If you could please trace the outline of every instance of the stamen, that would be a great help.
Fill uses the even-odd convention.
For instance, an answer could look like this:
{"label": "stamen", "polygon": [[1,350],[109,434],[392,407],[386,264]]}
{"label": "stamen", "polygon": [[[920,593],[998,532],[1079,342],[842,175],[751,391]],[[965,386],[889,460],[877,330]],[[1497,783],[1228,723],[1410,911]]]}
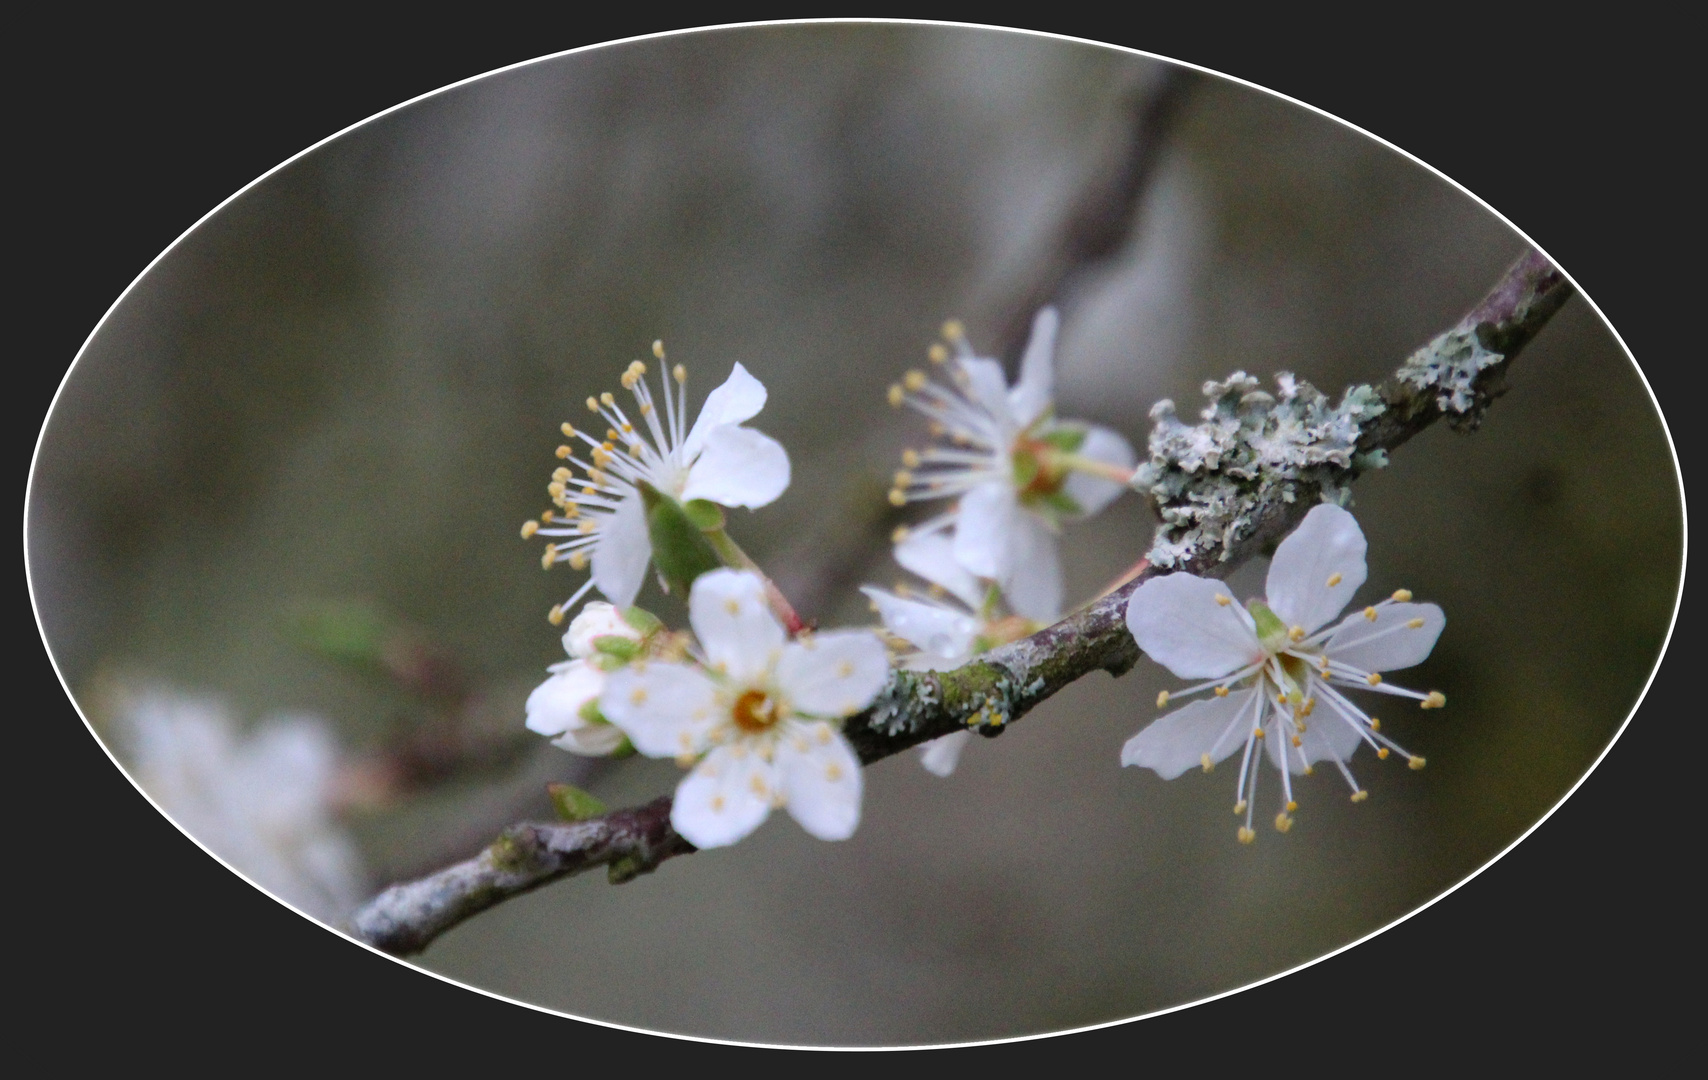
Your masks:
{"label": "stamen", "polygon": [[530,538],[537,532],[540,527],[540,522],[533,520],[527,520],[521,527],[521,538],[525,540]]}
{"label": "stamen", "polygon": [[1446,703],[1446,698],[1440,691],[1430,691],[1419,707],[1427,709],[1443,707]]}
{"label": "stamen", "polygon": [[548,621],[553,625],[559,625],[564,621],[565,613],[562,605],[554,605],[550,610],[548,614]]}
{"label": "stamen", "polygon": [[1399,602],[1407,602],[1412,599],[1413,593],[1408,589],[1401,588],[1395,591],[1392,595],[1392,600]]}
{"label": "stamen", "polygon": [[1250,828],[1246,826],[1241,826],[1236,833],[1238,840],[1241,844],[1251,844],[1255,838],[1255,832]]}
{"label": "stamen", "polygon": [[907,526],[898,526],[892,531],[891,538],[893,544],[900,544],[906,541],[910,537],[911,533]]}
{"label": "stamen", "polygon": [[1306,635],[1305,629],[1300,625],[1295,625],[1288,630],[1288,637],[1290,641],[1297,643],[1303,640]]}
{"label": "stamen", "polygon": [[1229,689],[1226,685],[1223,685],[1215,687],[1214,692],[1217,697],[1227,697],[1229,693]]}
{"label": "stamen", "polygon": [[921,462],[921,457],[919,453],[911,448],[904,449],[901,456],[904,466],[910,469],[918,468]]}
{"label": "stamen", "polygon": [[893,384],[888,388],[887,395],[887,400],[892,407],[898,408],[903,404],[905,397],[903,389],[900,384]]}
{"label": "stamen", "polygon": [[928,356],[931,362],[935,364],[943,364],[949,359],[949,351],[940,343],[934,343],[928,350]]}
{"label": "stamen", "polygon": [[652,343],[651,350],[656,359],[662,362],[665,360],[665,349],[662,340],[656,340]]}
{"label": "stamen", "polygon": [[1424,619],[1420,618],[1414,618],[1405,624],[1407,628],[1414,629],[1418,629],[1424,626]]}
{"label": "stamen", "polygon": [[1368,798],[1368,794],[1367,790],[1360,789],[1351,794],[1351,801],[1355,803],[1361,802]]}
{"label": "stamen", "polygon": [[1232,603],[1232,598],[1226,595],[1220,594],[1215,595],[1215,602],[1220,606],[1226,607]]}
{"label": "stamen", "polygon": [[1411,770],[1420,770],[1426,766],[1426,759],[1421,756],[1413,756],[1408,759],[1408,765]]}
{"label": "stamen", "polygon": [[1380,673],[1373,672],[1366,676],[1365,681],[1371,686],[1378,686],[1382,681],[1382,677]]}
{"label": "stamen", "polygon": [[1203,772],[1208,773],[1213,772],[1214,764],[1209,754],[1206,752],[1201,754],[1200,761]]}
{"label": "stamen", "polygon": [[1327,581],[1327,587],[1333,587],[1337,585],[1343,580],[1342,576],[1338,571],[1331,574]]}
{"label": "stamen", "polygon": [[541,561],[543,569],[549,570],[555,561],[557,552],[556,544],[548,543],[543,553]]}
{"label": "stamen", "polygon": [[908,391],[919,392],[926,386],[928,379],[924,372],[916,369],[908,371],[904,376],[903,383]]}
{"label": "stamen", "polygon": [[1157,708],[1163,708],[1167,706],[1170,696],[1170,691],[1164,690],[1158,693],[1156,701]]}
{"label": "stamen", "polygon": [[1373,606],[1365,607],[1363,614],[1366,619],[1373,622],[1377,619],[1378,615],[1377,609]]}
{"label": "stamen", "polygon": [[586,405],[590,412],[597,414],[599,411],[599,404],[596,398],[590,396],[586,400]]}
{"label": "stamen", "polygon": [[572,438],[576,437],[576,430],[569,422],[563,422],[560,427],[561,432],[565,437]]}

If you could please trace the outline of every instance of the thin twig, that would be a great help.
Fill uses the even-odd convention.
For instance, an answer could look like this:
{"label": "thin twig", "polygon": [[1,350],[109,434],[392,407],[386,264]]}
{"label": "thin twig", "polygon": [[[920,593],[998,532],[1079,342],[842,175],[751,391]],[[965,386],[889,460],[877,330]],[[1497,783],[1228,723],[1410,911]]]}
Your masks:
{"label": "thin twig", "polygon": [[[1560,272],[1534,251],[1516,262],[1467,318],[1414,354],[1391,378],[1372,390],[1384,407],[1360,425],[1357,445],[1364,457],[1351,459],[1331,481],[1295,480],[1288,499],[1254,496],[1240,511],[1224,542],[1183,549],[1159,528],[1158,545],[1185,552],[1170,569],[1223,577],[1293,527],[1330,483],[1343,484],[1374,463],[1370,455],[1395,448],[1442,417],[1468,426],[1503,389],[1506,367],[1572,293]],[[1127,600],[1140,583],[1162,573],[1153,565],[1074,616],[947,673],[897,671],[872,705],[846,722],[843,731],[867,765],[941,735],[968,728],[993,736],[1057,691],[1096,669],[1124,675],[1140,654],[1123,618]],[[379,894],[353,917],[351,930],[370,945],[398,954],[416,953],[448,927],[502,900],[596,865],[611,865],[614,882],[652,871],[664,859],[697,850],[669,827],[670,796],[574,824],[517,824],[475,858]]]}

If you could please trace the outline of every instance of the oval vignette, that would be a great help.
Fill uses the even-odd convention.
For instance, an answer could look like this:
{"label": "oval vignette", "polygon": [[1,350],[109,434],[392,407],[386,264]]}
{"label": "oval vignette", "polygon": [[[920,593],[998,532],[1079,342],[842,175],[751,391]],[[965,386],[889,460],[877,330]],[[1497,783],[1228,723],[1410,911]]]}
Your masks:
{"label": "oval vignette", "polygon": [[[544,632],[538,624],[537,615],[532,608],[517,609],[501,622],[497,635],[514,639],[517,643],[513,647],[519,651],[526,650],[530,657],[541,652],[537,647],[542,638],[550,645],[552,635]],[[638,315],[638,326],[624,335],[621,342],[605,352],[596,352],[582,358],[585,365],[579,374],[584,378],[597,376],[608,382],[610,377],[605,368],[619,356],[625,358],[640,347],[634,343],[650,339],[652,333],[642,328],[650,323],[645,312]],[[1219,807],[1220,789],[1213,792],[1201,785],[1190,792],[1183,802],[1196,805],[1185,807],[1184,812],[1188,818],[1193,816],[1204,817]],[[897,340],[903,345],[909,345],[916,338],[921,346],[928,338],[932,324],[929,311],[923,320],[915,319],[905,330],[890,334],[886,340]],[[1499,426],[1506,410],[1515,404],[1526,388],[1522,376],[1515,372],[1515,387],[1512,393],[1493,410],[1489,423],[1491,427]],[[509,548],[498,548],[511,563],[504,571],[520,578],[529,567],[529,560],[522,559],[512,543]],[[1145,796],[1163,795],[1165,789],[1161,785],[1141,780],[1135,774],[1118,778],[1129,789],[1140,788]],[[1439,594],[1438,583],[1426,580],[1424,574],[1414,573],[1405,583],[1419,590],[1420,595]],[[911,354],[898,349],[886,352],[882,364],[887,370],[900,368]],[[1373,532],[1372,549],[1372,580],[1380,580],[1384,564],[1383,549],[1378,547]],[[727,344],[721,349],[706,348],[701,364],[721,363],[731,352]],[[1127,733],[1126,728],[1135,727],[1146,714],[1131,712],[1109,727]],[[1226,374],[1224,369],[1194,369],[1186,373],[1185,385],[1197,378],[1206,378]],[[1307,370],[1297,361],[1293,361],[1302,377],[1310,378],[1326,386],[1335,386],[1334,380],[1326,375],[1317,375]],[[1460,451],[1473,454],[1490,434],[1486,431],[1464,441]],[[1141,438],[1144,430],[1143,423],[1135,424],[1129,421],[1121,425],[1130,438]],[[661,874],[673,872],[683,874],[698,872],[699,867],[691,863],[666,868]],[[529,464],[518,471],[520,479],[533,484],[537,469]],[[1401,351],[1381,353],[1383,365],[1390,366],[1404,354],[1404,346]],[[677,324],[683,328],[676,331],[674,337],[680,341],[688,332],[687,327],[691,320],[686,316],[680,316]],[[509,540],[510,522],[494,522],[494,531]],[[1265,836],[1265,846],[1272,856],[1279,848],[1278,838]],[[998,751],[1016,752],[1006,742],[996,744],[989,752],[995,756]],[[1320,787],[1311,793],[1323,801],[1330,797],[1330,793]],[[1206,858],[1221,853],[1212,848],[1195,851],[1191,854],[1203,854]],[[1373,762],[1361,762],[1360,776],[1373,770]],[[1385,367],[1365,373],[1362,378],[1374,378],[1385,372]],[[1440,754],[1431,754],[1432,772],[1442,761]],[[1545,490],[1548,484],[1559,482],[1542,479],[1535,481],[1535,486]],[[899,761],[882,767],[899,772],[903,763]],[[769,827],[772,834],[782,831],[785,823],[778,823]],[[951,291],[946,300],[964,304],[966,300],[956,297]],[[558,412],[565,412],[566,399],[558,402],[554,407]],[[1251,364],[1258,371],[1266,375],[1270,369],[1260,364]],[[1520,363],[1531,361],[1538,355],[1533,349]],[[537,443],[550,438],[549,432],[535,437],[533,441]],[[1366,500],[1366,493],[1361,486],[1358,494],[1361,504]],[[482,633],[493,634],[494,627],[490,624],[482,628]],[[1455,698],[1455,706],[1460,706],[1465,697],[1462,692]],[[1183,402],[1190,400],[1189,392],[1176,394]],[[1449,606],[1449,634],[1452,630],[1453,608]],[[1045,718],[1041,712],[1036,718],[1041,728],[1046,723]],[[1434,323],[1426,323],[1427,333],[1432,333],[1434,328],[1440,328]],[[1487,282],[1471,282],[1471,288],[1475,291]],[[1107,739],[1118,741],[1116,734],[1106,732]],[[1401,454],[1411,454],[1417,447],[1407,447]],[[165,267],[164,263],[153,272],[160,275]],[[972,325],[972,331],[976,340],[979,327]],[[1170,791],[1168,796],[1178,799],[1182,796]],[[1215,843],[1224,843],[1225,839],[1217,835]],[[1136,672],[1124,682],[1133,680],[1141,672]],[[785,439],[793,451],[795,444],[792,440]],[[1289,869],[1291,874],[1298,875],[1297,867]],[[1423,774],[1425,780],[1432,778],[1429,771]],[[1400,465],[1400,455],[1396,455],[1396,465]],[[630,322],[637,322],[636,317],[630,316]],[[944,310],[942,314],[959,313]],[[733,321],[739,324],[742,320],[738,317]],[[533,664],[543,663],[549,656]],[[1015,737],[1023,729],[1017,727]],[[1225,815],[1225,807],[1217,811]],[[1567,263],[1568,273],[1573,268]],[[1421,339],[1410,343],[1421,344]],[[1456,316],[1456,311],[1447,321]],[[668,778],[661,783],[670,783]],[[617,1020],[622,1017],[610,1017]]]}

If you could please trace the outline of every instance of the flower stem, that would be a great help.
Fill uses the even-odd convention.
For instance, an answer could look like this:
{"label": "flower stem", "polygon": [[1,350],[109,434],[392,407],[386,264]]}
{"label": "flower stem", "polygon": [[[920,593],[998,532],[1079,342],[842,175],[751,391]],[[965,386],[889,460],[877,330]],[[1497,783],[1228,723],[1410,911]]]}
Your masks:
{"label": "flower stem", "polygon": [[763,582],[768,602],[791,636],[799,634],[806,626],[782,592],[756,562],[738,546],[722,527],[706,530],[704,534],[721,560],[730,568],[747,570],[758,574]]}

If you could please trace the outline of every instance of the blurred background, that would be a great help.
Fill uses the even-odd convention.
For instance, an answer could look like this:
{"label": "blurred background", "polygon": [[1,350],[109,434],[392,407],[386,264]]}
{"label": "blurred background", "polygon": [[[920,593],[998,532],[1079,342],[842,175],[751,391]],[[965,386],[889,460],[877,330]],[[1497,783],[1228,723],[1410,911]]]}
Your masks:
{"label": "blurred background", "polygon": [[[1521,239],[1442,179],[1331,121],[1248,89],[1085,45],[968,28],[815,26],[734,30],[635,43],[547,61],[464,86],[379,119],[277,172],[199,228],[140,282],[89,345],[49,421],[29,511],[33,586],[55,661],[112,748],[163,804],[169,783],[141,734],[147,715],[202,715],[196,767],[222,777],[311,715],[344,751],[344,773],[299,769],[326,793],[323,813],[254,808],[239,793],[196,797],[311,850],[335,840],[356,858],[303,905],[335,921],[356,895],[470,854],[508,820],[550,815],[544,784],[568,780],[619,806],[670,791],[680,774],[667,762],[578,760],[521,731],[521,701],[563,651],[542,614],[579,579],[543,573],[515,527],[542,508],[559,423],[661,337],[701,397],[739,359],[772,391],[756,425],[789,447],[796,482],[775,506],[732,518],[731,531],[826,626],[866,621],[860,581],[892,582],[882,490],[918,426],[883,406],[882,388],[921,359],[944,317],[963,318],[975,346],[998,349],[1084,193],[1133,149],[1133,117],[1176,95],[1139,150],[1151,164],[1113,250],[1060,279],[1059,411],[1145,438],[1148,405],[1165,395],[1193,413],[1203,379],[1287,369],[1329,391],[1378,378],[1464,312],[1522,249]],[[676,861],[620,889],[591,874],[512,901],[452,931],[416,962],[476,986],[580,1015],[685,1033],[779,1042],[908,1043],[1003,1036],[1116,1019],[1224,990],[1323,953],[1415,908],[1487,861],[1553,805],[1603,748],[1649,676],[1671,612],[1682,544],[1676,482],[1660,427],[1632,366],[1586,304],[1571,301],[1512,370],[1512,390],[1472,438],[1432,428],[1358,485],[1355,510],[1371,541],[1371,597],[1403,585],[1446,608],[1449,626],[1431,660],[1396,682],[1444,689],[1450,707],[1388,721],[1395,738],[1431,761],[1421,774],[1359,754],[1352,765],[1372,799],[1354,807],[1333,775],[1310,778],[1294,831],[1236,845],[1227,772],[1166,782],[1116,763],[1172,678],[1146,660],[1121,681],[1093,675],[936,780],[906,754],[870,768],[861,831],[842,845],[813,842],[782,814],[737,848]],[[1131,497],[1065,536],[1072,596],[1088,597],[1149,546],[1150,515]],[[1240,596],[1262,591],[1257,563],[1234,580]]]}

